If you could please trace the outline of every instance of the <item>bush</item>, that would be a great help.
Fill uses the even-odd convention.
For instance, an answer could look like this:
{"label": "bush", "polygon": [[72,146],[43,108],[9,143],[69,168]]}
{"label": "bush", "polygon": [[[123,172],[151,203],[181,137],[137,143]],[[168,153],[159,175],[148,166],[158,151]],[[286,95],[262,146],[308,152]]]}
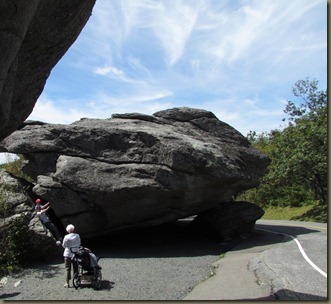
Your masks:
{"label": "bush", "polygon": [[27,254],[30,250],[30,239],[28,231],[28,226],[29,218],[21,214],[14,219],[4,227],[3,226],[0,232],[0,240],[1,244],[0,251],[0,275],[5,275],[10,273],[20,268],[28,258],[28,254]]}
{"label": "bush", "polygon": [[245,200],[253,203],[259,206],[264,209],[274,206],[285,207],[287,206],[292,207],[298,207],[315,204],[317,200],[314,200],[314,193],[305,188],[301,185],[285,185],[279,186],[267,183],[263,183],[257,188],[251,189],[246,191],[239,194],[236,200]]}
{"label": "bush", "polygon": [[6,169],[4,170],[10,173],[16,177],[22,178],[31,183],[33,183],[34,182],[32,178],[24,174],[23,175],[23,170],[22,170],[24,165],[25,159],[23,155],[18,155],[18,158],[14,159],[9,158],[7,162],[5,164],[1,164],[0,167],[1,168]]}
{"label": "bush", "polygon": [[30,215],[22,213],[15,215],[14,210],[8,202],[8,197],[12,190],[9,185],[1,184],[0,191],[0,240],[1,244],[0,249],[0,275],[6,275],[21,267],[29,258],[29,252],[31,252],[31,239],[28,225],[30,220]]}

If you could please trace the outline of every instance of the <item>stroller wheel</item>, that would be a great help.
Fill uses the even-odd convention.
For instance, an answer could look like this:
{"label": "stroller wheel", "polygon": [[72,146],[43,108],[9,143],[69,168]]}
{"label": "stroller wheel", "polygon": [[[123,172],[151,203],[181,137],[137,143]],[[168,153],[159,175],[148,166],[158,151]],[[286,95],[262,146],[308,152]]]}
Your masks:
{"label": "stroller wheel", "polygon": [[98,289],[100,289],[102,281],[102,276],[101,271],[98,270],[95,275],[92,283],[93,284],[93,288],[97,290]]}
{"label": "stroller wheel", "polygon": [[73,278],[73,282],[72,280],[73,285],[77,290],[80,285],[81,280],[78,274],[76,273]]}

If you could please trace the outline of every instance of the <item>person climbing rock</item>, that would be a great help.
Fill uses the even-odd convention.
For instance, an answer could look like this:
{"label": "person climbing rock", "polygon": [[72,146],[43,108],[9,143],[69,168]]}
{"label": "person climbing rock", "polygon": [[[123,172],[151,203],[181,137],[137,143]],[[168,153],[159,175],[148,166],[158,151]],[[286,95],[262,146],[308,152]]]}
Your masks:
{"label": "person climbing rock", "polygon": [[46,204],[42,205],[40,199],[36,199],[36,204],[35,209],[37,213],[37,215],[43,224],[50,232],[56,240],[56,245],[58,246],[62,244],[62,241],[63,239],[59,231],[55,225],[53,224],[49,218],[46,213],[49,209],[50,208],[50,204],[48,201]]}

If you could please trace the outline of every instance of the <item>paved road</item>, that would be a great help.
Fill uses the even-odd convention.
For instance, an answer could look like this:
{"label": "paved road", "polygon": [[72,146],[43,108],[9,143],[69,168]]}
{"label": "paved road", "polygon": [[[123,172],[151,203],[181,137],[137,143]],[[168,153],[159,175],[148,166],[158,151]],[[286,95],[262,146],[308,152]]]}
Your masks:
{"label": "paved road", "polygon": [[319,300],[326,299],[327,295],[327,225],[318,223],[282,221],[258,221],[256,228],[260,231],[271,231],[285,234],[284,239],[282,243],[265,252],[261,256],[266,264],[264,272],[268,271],[268,274],[272,281],[274,291],[280,292],[285,291],[294,299],[303,300]]}
{"label": "paved road", "polygon": [[[10,300],[153,300],[262,300],[266,301],[279,299],[284,300],[325,300],[327,296],[327,279],[306,261],[293,238],[283,234],[288,234],[298,239],[310,261],[324,273],[327,269],[327,228],[325,224],[277,221],[258,221],[255,229],[249,238],[236,243],[222,243],[212,242],[197,234],[186,231],[186,220],[173,226],[142,232],[133,235],[114,237],[111,242],[97,242],[88,245],[101,259],[102,272],[104,280],[101,290],[95,292],[92,288],[72,289],[63,289],[64,268],[62,259],[55,263],[38,264],[26,270],[18,276],[8,278],[8,283],[4,286],[2,298]],[[207,279],[210,274],[210,266],[213,261],[215,275]],[[225,257],[220,259],[220,252],[225,252]],[[196,282],[202,282],[191,291]],[[38,289],[30,288],[38,285]]]}
{"label": "paved road", "polygon": [[327,300],[327,294],[327,239],[327,225],[318,223],[285,221],[273,221],[259,220],[253,233],[249,238],[226,253],[225,257],[214,264],[216,273],[212,278],[197,286],[183,299],[188,300],[308,300]]}

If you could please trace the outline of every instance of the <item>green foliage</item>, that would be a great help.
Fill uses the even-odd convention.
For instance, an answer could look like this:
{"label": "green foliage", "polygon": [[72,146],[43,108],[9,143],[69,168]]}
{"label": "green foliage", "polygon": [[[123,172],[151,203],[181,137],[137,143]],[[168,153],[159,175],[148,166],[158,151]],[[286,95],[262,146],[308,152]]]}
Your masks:
{"label": "green foliage", "polygon": [[296,207],[287,206],[285,207],[281,207],[273,206],[266,209],[264,215],[261,219],[274,220],[288,220],[303,221],[318,222],[327,223],[327,206],[323,205],[306,205],[308,206]]}
{"label": "green foliage", "polygon": [[303,213],[296,216],[292,216],[291,219],[292,220],[307,221],[318,222],[327,223],[328,215],[328,210],[327,205],[317,205]]}
{"label": "green foliage", "polygon": [[276,184],[271,180],[263,179],[260,186],[256,188],[248,190],[240,194],[237,198],[237,200],[243,200],[252,202],[264,209],[273,206],[278,206],[283,207],[287,206],[296,207],[308,205],[313,204],[316,202],[312,193],[305,188],[300,185],[295,184],[293,185],[284,185]]}
{"label": "green foliage", "polygon": [[314,206],[310,205],[311,206],[294,207],[288,206],[284,207],[272,206],[268,207],[265,211],[265,213],[262,218],[262,219],[273,220],[290,220],[295,217],[295,218],[300,216],[306,212],[312,209]]}
{"label": "green foliage", "polygon": [[34,181],[28,176],[24,175],[22,168],[23,168],[25,160],[23,155],[19,154],[21,155],[18,155],[18,158],[14,159],[9,158],[5,164],[2,164],[0,168],[2,167],[4,169],[8,172],[17,177],[22,178],[32,183]]}
{"label": "green foliage", "polygon": [[0,251],[0,276],[8,274],[21,267],[23,263],[29,259],[29,252],[31,252],[31,244],[28,224],[30,219],[28,215],[22,214],[17,215],[13,214],[12,208],[8,202],[8,196],[12,191],[8,186],[3,184],[0,189],[0,240],[1,244]]}
{"label": "green foliage", "polygon": [[275,162],[278,169],[275,174],[281,175],[285,178],[293,180],[292,182],[300,184],[314,192],[316,198],[323,204],[327,204],[327,101],[327,91],[318,91],[317,86],[318,82],[315,80],[310,82],[308,78],[307,79],[298,81],[293,89],[293,93],[296,97],[300,97],[304,102],[297,106],[290,100],[284,112],[290,114],[289,125],[281,134],[276,152],[278,157]]}
{"label": "green foliage", "polygon": [[5,275],[19,269],[27,258],[26,254],[30,251],[28,232],[28,219],[25,215],[20,215],[15,218],[9,223],[4,227],[2,227],[0,237],[1,244],[0,251],[0,275]]}
{"label": "green foliage", "polygon": [[[264,176],[259,187],[240,194],[239,199],[246,199],[257,204],[263,208],[267,208],[270,206],[301,206],[318,203],[323,205],[327,205],[327,91],[318,91],[317,87],[318,83],[316,80],[310,81],[308,79],[297,81],[292,91],[296,101],[289,101],[284,112],[289,115],[288,124],[283,130],[274,130],[257,135],[253,130],[247,136],[252,145],[266,154],[270,157],[272,161],[270,165],[268,174]],[[297,105],[300,100],[301,104]]]}
{"label": "green foliage", "polygon": [[327,98],[327,91],[318,91],[318,81],[316,80],[309,81],[309,77],[304,80],[300,80],[296,82],[294,87],[292,88],[292,92],[294,96],[300,98],[303,102],[297,107],[293,101],[289,101],[284,112],[290,115],[289,121],[295,121],[299,118],[307,118],[318,117],[322,114],[326,114]]}

